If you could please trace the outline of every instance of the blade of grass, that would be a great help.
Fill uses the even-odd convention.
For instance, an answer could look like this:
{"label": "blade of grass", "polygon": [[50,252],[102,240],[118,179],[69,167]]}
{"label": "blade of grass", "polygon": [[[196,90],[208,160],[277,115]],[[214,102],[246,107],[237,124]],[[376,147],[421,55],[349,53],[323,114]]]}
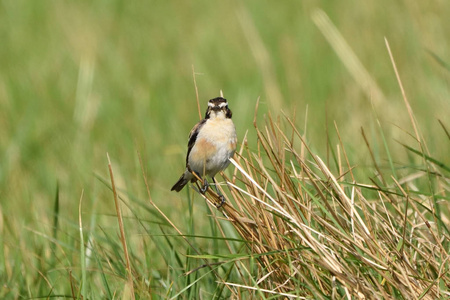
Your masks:
{"label": "blade of grass", "polygon": [[120,237],[124,253],[126,263],[126,267],[129,291],[132,299],[135,299],[135,296],[133,280],[133,276],[132,276],[130,260],[128,250],[123,222],[118,196],[114,180],[114,176],[110,159],[109,155],[107,152],[108,165],[110,176],[111,182],[111,186],[113,191],[114,199],[115,206],[118,220],[120,233]]}
{"label": "blade of grass", "polygon": [[319,29],[345,66],[355,81],[355,82],[359,84],[362,91],[366,94],[368,98],[373,98],[377,100],[379,104],[385,102],[385,97],[382,91],[358,58],[354,52],[341,34],[324,11],[317,9],[312,13],[312,20]]}
{"label": "blade of grass", "polygon": [[[195,253],[200,254],[200,251],[191,243],[187,237],[185,237],[179,229],[154,202],[151,195],[149,186],[146,174],[145,174],[143,161],[139,151],[137,152],[141,168],[143,178],[147,193],[148,199],[150,203],[158,212],[171,226],[184,240],[195,252]],[[216,277],[219,280],[221,280],[219,275],[212,267],[206,259],[204,261],[206,265],[208,265],[212,272]],[[231,289],[229,290],[233,293]]]}
{"label": "blade of grass", "polygon": [[446,127],[441,120],[438,120],[438,121],[446,134],[449,140],[450,140],[450,134]]}
{"label": "blade of grass", "polygon": [[192,65],[192,72],[194,85],[196,97],[197,107],[200,121],[201,119],[202,121],[202,115],[200,106],[199,97],[198,86],[197,88],[196,77],[197,73],[195,71],[194,65]]}
{"label": "blade of grass", "polygon": [[55,195],[54,206],[53,213],[54,217],[53,218],[53,237],[56,241],[57,238],[58,228],[59,208],[59,204],[60,200],[59,195],[59,182],[57,182],[56,190]]}
{"label": "blade of grass", "polygon": [[425,158],[428,161],[445,170],[449,172],[450,172],[450,168],[448,167],[443,163],[417,150],[407,145],[400,142],[397,142],[400,144],[408,150],[413,153]]}
{"label": "blade of grass", "polygon": [[376,120],[379,130],[384,146],[388,160],[391,170],[392,173],[395,178],[398,179],[398,177],[394,165],[391,153],[388,146],[386,138],[384,134],[384,132],[380,122],[378,118]]}
{"label": "blade of grass", "polygon": [[112,295],[110,286],[106,277],[104,269],[96,249],[94,247],[96,246],[92,245],[93,249],[94,256],[98,267],[100,271],[100,274],[103,285],[106,291],[107,297],[109,299],[113,299],[113,295]]}
{"label": "blade of grass", "polygon": [[426,50],[430,56],[431,55],[435,61],[445,69],[450,72],[450,64],[445,61],[434,52],[428,49],[426,49]]}
{"label": "blade of grass", "polygon": [[416,123],[413,112],[407,97],[396,65],[393,55],[390,48],[389,43],[386,37],[385,38],[385,42],[392,65],[401,91],[402,96],[410,118],[410,121],[413,127],[415,134],[416,139],[419,143],[420,145],[421,141],[421,140]]}
{"label": "blade of grass", "polygon": [[83,298],[87,298],[86,289],[87,282],[86,277],[85,253],[84,244],[84,239],[82,221],[82,216],[81,211],[83,195],[84,195],[84,190],[82,190],[79,202],[79,224],[80,244],[80,254],[81,272],[82,276],[81,285],[81,295]]}

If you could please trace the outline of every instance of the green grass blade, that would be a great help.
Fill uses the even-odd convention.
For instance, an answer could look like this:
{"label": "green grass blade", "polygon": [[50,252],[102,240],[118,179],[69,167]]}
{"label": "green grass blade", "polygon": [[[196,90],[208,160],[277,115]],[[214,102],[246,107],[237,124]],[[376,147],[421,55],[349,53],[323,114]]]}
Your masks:
{"label": "green grass blade", "polygon": [[447,166],[442,162],[429,156],[424,153],[413,148],[409,146],[399,142],[401,145],[411,152],[415,154],[425,158],[428,161],[445,170],[448,172],[450,172],[450,167]]}

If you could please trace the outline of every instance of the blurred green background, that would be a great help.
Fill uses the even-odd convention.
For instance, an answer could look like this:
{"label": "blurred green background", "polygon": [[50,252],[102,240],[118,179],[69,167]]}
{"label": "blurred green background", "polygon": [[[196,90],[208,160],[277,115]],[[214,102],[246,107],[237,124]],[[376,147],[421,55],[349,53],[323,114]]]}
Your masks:
{"label": "blurred green background", "polygon": [[[82,213],[86,224],[95,213],[97,224],[117,232],[112,193],[95,175],[108,179],[107,151],[111,158],[118,185],[126,198],[128,193],[143,201],[147,199],[137,152],[141,153],[149,180],[153,200],[172,216],[178,216],[181,224],[187,213],[186,192],[174,193],[169,190],[184,169],[187,136],[198,117],[192,67],[194,66],[203,115],[207,99],[218,96],[221,89],[229,102],[240,140],[248,129],[250,146],[255,144],[255,134],[251,131],[256,100],[260,96],[260,116],[269,111],[275,117],[283,110],[289,117],[295,113],[299,131],[305,132],[310,145],[320,155],[326,155],[326,128],[332,131],[335,120],[354,163],[369,164],[360,131],[361,126],[370,134],[378,115],[387,136],[401,157],[406,151],[392,140],[414,141],[407,135],[413,131],[383,38],[389,41],[405,90],[428,146],[435,157],[448,162],[449,145],[438,119],[449,128],[450,98],[449,88],[450,72],[450,6],[447,1],[260,1],[153,1],[147,2],[107,1],[6,1],[0,1],[0,232],[3,242],[0,261],[0,274],[11,280],[15,262],[31,263],[31,274],[39,269],[39,259],[51,255],[41,240],[52,231],[55,198],[59,187],[61,230],[69,236],[76,234],[79,198],[84,190]],[[325,12],[361,62],[382,94],[362,87],[346,66],[346,58],[339,57],[314,20],[319,9]],[[205,207],[201,200],[196,199],[196,206]],[[143,218],[152,218],[143,211]]]}

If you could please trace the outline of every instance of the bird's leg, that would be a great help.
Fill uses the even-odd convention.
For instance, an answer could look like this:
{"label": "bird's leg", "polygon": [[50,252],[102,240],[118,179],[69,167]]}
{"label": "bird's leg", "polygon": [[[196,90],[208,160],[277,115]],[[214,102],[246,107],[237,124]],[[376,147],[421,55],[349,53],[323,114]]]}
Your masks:
{"label": "bird's leg", "polygon": [[204,194],[207,190],[209,186],[209,184],[206,178],[205,178],[203,182],[203,184],[201,188],[200,189],[201,193]]}
{"label": "bird's leg", "polygon": [[[203,178],[203,183],[199,189],[199,190],[203,195],[206,192],[209,186],[209,185],[207,181],[206,176],[204,180]],[[189,168],[189,172],[190,170],[192,174],[193,172],[194,178],[195,176],[198,180],[202,180],[202,176],[198,172],[194,171]]]}
{"label": "bird's leg", "polygon": [[215,206],[218,208],[222,207],[222,206],[225,202],[225,197],[220,192],[217,187],[217,184],[214,177],[212,177],[212,179],[214,183],[215,189],[221,201],[219,205]]}

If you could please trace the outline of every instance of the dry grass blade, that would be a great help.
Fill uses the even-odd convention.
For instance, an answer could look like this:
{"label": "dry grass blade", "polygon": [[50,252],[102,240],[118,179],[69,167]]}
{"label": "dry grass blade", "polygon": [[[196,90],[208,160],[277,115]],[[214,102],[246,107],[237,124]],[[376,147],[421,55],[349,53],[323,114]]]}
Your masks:
{"label": "dry grass blade", "polygon": [[107,153],[109,173],[110,173],[111,185],[113,191],[114,199],[115,206],[118,220],[120,233],[120,237],[124,252],[126,263],[126,267],[128,282],[128,289],[132,299],[135,299],[134,287],[130,261],[126,239],[122,216],[116,188],[114,180],[114,176],[110,159],[109,154]]}
{"label": "dry grass blade", "polygon": [[[239,287],[254,296],[262,293],[269,297],[274,294],[290,297],[302,296],[323,299],[334,296],[373,299],[415,298],[434,299],[443,291],[438,285],[450,284],[450,278],[445,267],[439,262],[449,259],[444,254],[442,240],[438,242],[436,228],[428,225],[428,233],[418,229],[415,219],[417,214],[425,224],[429,224],[429,218],[405,190],[398,191],[393,188],[388,189],[359,182],[344,151],[348,169],[339,163],[339,175],[335,176],[330,168],[316,155],[309,148],[291,120],[287,118],[285,123],[269,117],[262,131],[254,121],[258,140],[257,151],[253,152],[244,145],[237,159],[230,159],[235,169],[232,181],[226,180],[230,191],[225,204],[220,209],[236,230],[247,243],[250,253],[258,258],[258,270],[252,274],[254,286],[226,282],[227,286]],[[209,188],[203,197],[213,205],[218,205],[221,199]],[[291,135],[298,139],[308,154],[302,156],[293,146],[294,142]],[[387,182],[387,177],[382,181],[401,189],[400,184],[392,177],[393,183]],[[242,259],[236,266],[245,274]],[[291,129],[292,135],[286,133]]]}
{"label": "dry grass blade", "polygon": [[196,96],[197,107],[200,121],[202,119],[202,115],[200,106],[199,97],[198,86],[197,88],[196,77],[197,73],[195,71],[194,65],[192,65],[192,72],[194,84]]}
{"label": "dry grass blade", "polygon": [[383,93],[351,48],[327,15],[324,11],[318,9],[314,11],[312,17],[313,21],[333,48],[352,76],[355,81],[359,84],[363,92],[366,93],[368,98],[374,98],[377,102],[381,104],[385,102],[385,97]]}
{"label": "dry grass blade", "polygon": [[404,90],[402,82],[396,66],[395,61],[388,42],[387,38],[385,38],[385,43],[391,60],[396,77],[403,97],[410,119],[412,125],[415,133],[416,139],[420,144],[421,140],[417,127],[413,112],[409,102],[407,98],[405,90]]}

